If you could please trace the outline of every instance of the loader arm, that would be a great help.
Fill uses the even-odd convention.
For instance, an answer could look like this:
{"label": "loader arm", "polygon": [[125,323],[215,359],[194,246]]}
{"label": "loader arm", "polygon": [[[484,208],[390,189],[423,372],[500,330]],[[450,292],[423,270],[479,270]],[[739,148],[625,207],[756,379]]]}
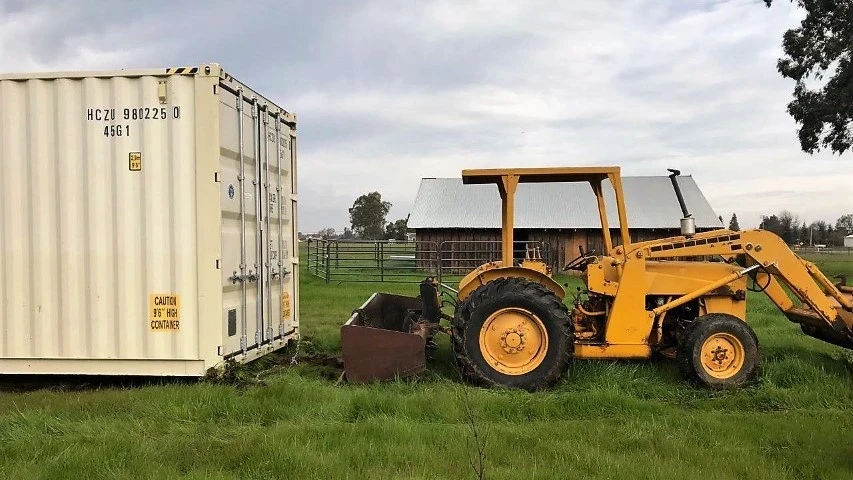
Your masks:
{"label": "loader arm", "polygon": [[[756,284],[785,315],[791,321],[799,324],[806,334],[831,343],[853,349],[853,289],[843,285],[836,286],[812,263],[801,258],[792,251],[780,237],[768,231],[758,230],[742,231],[716,230],[697,234],[691,237],[678,237],[635,244],[630,245],[625,258],[645,258],[649,260],[717,255],[731,262],[738,261],[744,267],[758,266],[753,277]],[[789,295],[785,287],[790,291],[794,298]]]}

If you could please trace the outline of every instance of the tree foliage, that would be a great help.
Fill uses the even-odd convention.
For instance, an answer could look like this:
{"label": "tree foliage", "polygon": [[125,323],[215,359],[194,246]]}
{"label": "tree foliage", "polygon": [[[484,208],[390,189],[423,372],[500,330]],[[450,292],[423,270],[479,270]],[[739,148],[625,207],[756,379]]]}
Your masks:
{"label": "tree foliage", "polygon": [[760,228],[773,232],[782,238],[785,242],[790,244],[797,243],[800,238],[801,232],[799,220],[790,211],[781,211],[778,215],[762,216],[762,222]]}
{"label": "tree foliage", "polygon": [[842,216],[837,220],[835,228],[842,231],[846,234],[844,235],[853,233],[853,214],[847,214]]}
{"label": "tree foliage", "polygon": [[808,242],[810,239],[810,235],[811,229],[809,225],[808,226],[805,222],[800,226],[799,235],[800,241],[804,243]]}
{"label": "tree foliage", "polygon": [[737,217],[736,213],[733,213],[729,223],[729,230],[738,231],[740,230],[740,228]]}
{"label": "tree foliage", "polygon": [[799,219],[789,211],[785,210],[779,214],[780,230],[780,235],[786,243],[792,244],[796,243],[800,240],[799,237],[800,232],[799,225]]}
{"label": "tree foliage", "polygon": [[[802,150],[811,154],[826,148],[840,155],[850,149],[853,142],[853,0],[790,0],[805,10],[806,14],[799,27],[788,30],[784,35],[782,45],[785,55],[777,61],[777,69],[782,76],[795,81],[793,99],[788,105],[787,111],[798,124],[798,135]],[[808,81],[820,82],[817,86],[807,86]],[[770,7],[773,0],[765,0],[765,4]]]}
{"label": "tree foliage", "polygon": [[825,221],[820,220],[813,222],[806,228],[805,223],[804,225],[805,233],[802,238],[803,243],[807,243],[810,245],[826,245],[832,243],[832,227]]}
{"label": "tree foliage", "polygon": [[317,235],[321,238],[326,239],[335,238],[336,234],[336,230],[334,228],[328,227],[330,228],[324,228],[317,232]]}
{"label": "tree foliage", "polygon": [[407,224],[408,219],[400,219],[386,225],[386,239],[402,240],[406,240]]}
{"label": "tree foliage", "polygon": [[390,202],[383,201],[379,192],[371,192],[357,198],[349,210],[350,220],[353,231],[358,238],[375,240],[384,238],[386,217],[392,205]]}

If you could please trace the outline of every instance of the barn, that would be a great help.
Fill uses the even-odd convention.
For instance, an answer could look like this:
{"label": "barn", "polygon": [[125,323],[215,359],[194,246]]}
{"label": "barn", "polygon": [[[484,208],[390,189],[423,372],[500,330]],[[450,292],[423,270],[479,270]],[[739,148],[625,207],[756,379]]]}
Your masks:
{"label": "barn", "polygon": [[[408,222],[409,229],[415,233],[419,260],[438,255],[445,270],[452,265],[461,271],[472,268],[476,264],[500,258],[501,201],[496,185],[463,185],[461,178],[422,178]],[[526,246],[539,246],[543,256],[553,268],[559,268],[578,255],[579,249],[601,251],[603,240],[595,197],[588,183],[524,183],[519,185],[516,195],[514,238],[516,242],[515,258],[523,258]],[[631,240],[635,242],[680,235],[680,219],[682,214],[670,180],[667,176],[622,176]],[[709,203],[692,176],[679,176],[678,180],[687,208],[695,219],[698,232],[723,227],[722,222]],[[608,220],[614,245],[621,244],[618,233],[619,224],[614,192],[608,181],[604,183]]]}

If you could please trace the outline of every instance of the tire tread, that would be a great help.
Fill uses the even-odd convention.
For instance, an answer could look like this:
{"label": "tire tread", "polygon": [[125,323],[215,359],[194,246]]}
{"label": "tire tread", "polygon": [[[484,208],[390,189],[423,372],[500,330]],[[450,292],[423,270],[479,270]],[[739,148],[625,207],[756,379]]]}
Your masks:
{"label": "tire tread", "polygon": [[[452,324],[451,346],[453,350],[456,365],[465,380],[476,385],[487,387],[505,386],[498,383],[471,360],[470,353],[466,351],[466,328],[475,310],[487,300],[514,294],[521,294],[546,306],[551,319],[540,319],[544,322],[555,322],[563,336],[559,346],[557,359],[550,366],[536,381],[522,387],[530,391],[553,387],[562,377],[567,369],[573,353],[573,336],[571,330],[571,320],[566,305],[551,291],[542,284],[518,277],[496,279],[479,287],[466,298],[456,311]],[[549,338],[549,342],[554,340]]]}

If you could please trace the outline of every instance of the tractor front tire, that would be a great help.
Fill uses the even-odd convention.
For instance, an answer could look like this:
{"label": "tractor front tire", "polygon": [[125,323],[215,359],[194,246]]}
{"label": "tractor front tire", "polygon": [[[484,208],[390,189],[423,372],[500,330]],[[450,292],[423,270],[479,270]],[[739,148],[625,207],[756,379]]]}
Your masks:
{"label": "tractor front tire", "polygon": [[539,283],[522,278],[499,278],[479,287],[458,306],[453,319],[452,344],[456,364],[465,380],[481,386],[514,388],[532,391],[551,387],[561,379],[567,370],[573,351],[573,339],[568,309],[555,293]]}
{"label": "tractor front tire", "polygon": [[698,318],[686,329],[678,344],[676,357],[682,377],[686,380],[699,386],[715,390],[731,389],[741,387],[754,380],[758,375],[761,361],[758,339],[751,327],[744,321],[734,316],[726,314],[709,314]]}

